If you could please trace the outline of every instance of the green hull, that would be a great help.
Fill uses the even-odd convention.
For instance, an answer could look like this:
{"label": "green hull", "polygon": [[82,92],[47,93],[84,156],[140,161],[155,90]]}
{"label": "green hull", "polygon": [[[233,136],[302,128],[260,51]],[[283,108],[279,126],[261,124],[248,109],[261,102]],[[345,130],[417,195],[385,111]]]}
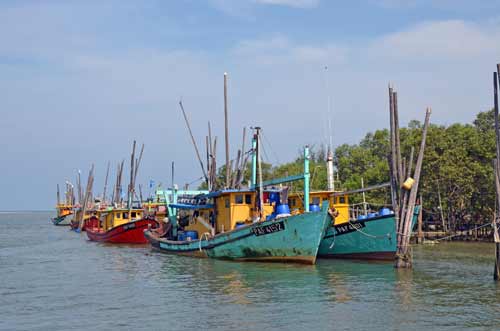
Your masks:
{"label": "green hull", "polygon": [[179,254],[192,256],[243,261],[260,261],[293,262],[315,264],[318,249],[321,239],[324,235],[329,217],[327,212],[329,204],[325,203],[320,212],[301,214],[273,220],[256,223],[238,228],[232,231],[220,234],[208,239],[202,236],[201,240],[187,241],[175,241],[156,237],[152,231],[145,231],[146,236],[154,248],[162,252]]}
{"label": "green hull", "polygon": [[[394,215],[386,215],[363,220],[351,221],[342,225],[333,226],[329,226],[324,237],[320,244],[318,256],[324,258],[343,258],[362,259],[385,260],[393,260],[395,256],[397,241],[395,222]],[[418,216],[418,207],[415,210],[412,221],[412,227],[415,223]]]}
{"label": "green hull", "polygon": [[68,217],[69,215],[66,216],[61,216],[53,218],[52,221],[53,224],[59,226],[69,226],[72,218]]}

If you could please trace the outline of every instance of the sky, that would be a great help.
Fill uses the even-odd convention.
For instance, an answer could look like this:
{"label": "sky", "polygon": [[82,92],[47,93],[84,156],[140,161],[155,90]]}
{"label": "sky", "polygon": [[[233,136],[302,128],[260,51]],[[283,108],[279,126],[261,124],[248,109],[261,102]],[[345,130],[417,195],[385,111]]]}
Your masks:
{"label": "sky", "polygon": [[1,0],[0,6],[0,210],[46,210],[54,208],[57,182],[62,186],[66,180],[74,181],[78,169],[85,178],[92,163],[96,168],[95,192],[102,192],[107,162],[112,162],[112,177],[118,161],[128,160],[133,139],[146,145],[138,179],[145,187],[150,180],[170,186],[170,162],[175,162],[175,182],[181,186],[186,182],[196,186],[201,173],[178,103],[182,99],[197,141],[203,151],[209,120],[218,139],[218,164],[224,164],[224,135],[223,74],[228,72],[228,94],[231,152],[232,158],[241,144],[243,127],[262,126],[267,152],[263,160],[277,164],[293,160],[303,146],[324,144],[332,137],[333,145],[358,143],[368,131],[389,127],[387,85],[392,83],[398,91],[401,125],[413,119],[424,120],[426,107],[433,107],[431,122],[443,125],[472,122],[477,112],[492,108],[492,72],[500,59],[500,1],[436,0],[362,0],[345,1],[323,0],[106,0],[43,0],[23,1]]}

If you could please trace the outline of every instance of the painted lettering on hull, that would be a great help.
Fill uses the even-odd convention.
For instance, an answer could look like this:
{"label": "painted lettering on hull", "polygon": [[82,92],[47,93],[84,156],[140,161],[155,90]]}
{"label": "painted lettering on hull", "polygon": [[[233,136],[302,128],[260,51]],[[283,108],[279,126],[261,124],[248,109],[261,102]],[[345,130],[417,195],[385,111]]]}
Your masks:
{"label": "painted lettering on hull", "polygon": [[348,223],[334,226],[336,233],[336,235],[341,235],[356,231],[366,226],[364,222],[357,222],[355,223]]}
{"label": "painted lettering on hull", "polygon": [[285,226],[283,221],[279,222],[278,222],[263,226],[256,227],[252,229],[253,232],[255,236],[259,236],[273,233],[285,230]]}

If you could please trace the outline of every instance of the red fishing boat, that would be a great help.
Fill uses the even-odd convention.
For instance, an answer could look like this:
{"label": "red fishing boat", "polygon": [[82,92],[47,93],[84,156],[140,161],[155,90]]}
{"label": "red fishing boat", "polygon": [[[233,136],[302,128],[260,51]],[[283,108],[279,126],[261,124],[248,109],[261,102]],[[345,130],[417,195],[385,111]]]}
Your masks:
{"label": "red fishing boat", "polygon": [[144,235],[144,230],[157,227],[158,223],[154,218],[150,217],[143,218],[143,209],[114,209],[116,210],[99,211],[91,219],[92,221],[86,224],[86,231],[88,238],[92,241],[114,243],[144,244],[148,242]]}

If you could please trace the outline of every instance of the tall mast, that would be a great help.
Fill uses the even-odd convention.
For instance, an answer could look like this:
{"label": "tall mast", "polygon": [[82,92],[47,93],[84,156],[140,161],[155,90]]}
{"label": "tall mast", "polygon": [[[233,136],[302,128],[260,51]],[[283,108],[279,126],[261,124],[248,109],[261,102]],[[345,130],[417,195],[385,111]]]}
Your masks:
{"label": "tall mast", "polygon": [[110,165],[110,161],[108,161],[107,170],[105,178],[105,180],[103,192],[103,198],[102,196],[103,201],[102,201],[105,205],[106,201],[106,195],[108,179],[109,175]]}
{"label": "tall mast", "polygon": [[227,91],[227,74],[225,71],[224,76],[224,104],[225,126],[225,143],[226,165],[226,188],[229,187],[230,183],[230,171],[231,171],[229,162],[229,140],[228,119],[228,112]]}

